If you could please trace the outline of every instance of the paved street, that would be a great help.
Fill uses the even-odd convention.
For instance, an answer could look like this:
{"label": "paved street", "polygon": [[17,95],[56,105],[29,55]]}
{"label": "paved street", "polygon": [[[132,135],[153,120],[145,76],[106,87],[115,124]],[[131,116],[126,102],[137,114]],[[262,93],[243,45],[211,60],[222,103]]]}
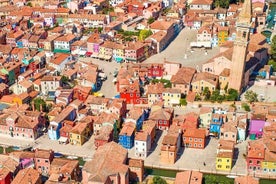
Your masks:
{"label": "paved street", "polygon": [[54,141],[49,139],[47,135],[45,135],[41,137],[34,142],[34,148],[46,149],[50,149],[54,150],[54,151],[65,155],[83,157],[88,158],[92,158],[95,152],[94,141],[93,136],[91,137],[89,141],[87,141],[84,145],[80,146],[79,146],[68,144],[67,145],[59,144],[58,141]]}
{"label": "paved street", "polygon": [[[235,154],[239,155],[236,161],[237,156],[234,157],[234,165],[231,172],[216,171],[216,151],[218,143],[218,140],[214,138],[210,139],[206,148],[202,150],[198,149],[191,149],[193,148],[183,149],[179,150],[179,156],[175,164],[172,165],[160,163],[160,149],[163,138],[167,132],[163,132],[157,144],[152,147],[154,147],[149,156],[145,160],[145,166],[148,167],[168,169],[175,170],[192,170],[199,171],[207,173],[211,173],[231,175],[246,175],[246,164],[245,160],[243,156],[246,150],[246,142],[240,144],[236,146],[237,148]],[[129,152],[129,157],[135,158],[135,151],[133,147]],[[204,161],[206,164],[206,166],[203,165]],[[160,135],[156,136],[159,137]]]}

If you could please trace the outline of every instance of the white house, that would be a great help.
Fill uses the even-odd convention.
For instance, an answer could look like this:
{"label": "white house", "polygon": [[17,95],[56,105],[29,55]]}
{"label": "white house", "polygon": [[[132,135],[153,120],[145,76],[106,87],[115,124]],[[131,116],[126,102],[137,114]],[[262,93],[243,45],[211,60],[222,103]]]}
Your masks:
{"label": "white house", "polygon": [[211,10],[212,8],[213,0],[193,0],[190,5],[190,9],[193,10]]}
{"label": "white house", "polygon": [[166,7],[171,7],[173,3],[173,0],[162,0],[162,2],[165,8]]}
{"label": "white house", "polygon": [[150,135],[146,132],[137,132],[135,135],[135,139],[134,143],[135,149],[135,156],[137,157],[146,158],[150,150],[151,146],[151,140]]}
{"label": "white house", "polygon": [[61,77],[59,76],[44,76],[41,80],[41,92],[46,95],[49,93],[47,92],[55,92],[57,88],[61,87]]}
{"label": "white house", "polygon": [[50,67],[53,67],[56,71],[60,72],[64,70],[65,68],[66,63],[67,63],[72,59],[71,55],[67,54],[56,54],[53,59],[48,62],[50,63],[48,63]]}
{"label": "white house", "polygon": [[69,53],[70,51],[71,45],[75,40],[76,42],[76,36],[72,34],[66,34],[66,35],[59,37],[58,38],[54,40],[54,48],[56,52],[64,52],[64,51]]}
{"label": "white house", "polygon": [[79,22],[85,26],[83,27],[94,28],[103,27],[109,23],[109,17],[107,15],[101,14],[69,14],[68,21],[69,22]]}
{"label": "white house", "polygon": [[109,0],[110,5],[114,7],[118,5],[119,4],[123,3],[125,1],[123,0]]}

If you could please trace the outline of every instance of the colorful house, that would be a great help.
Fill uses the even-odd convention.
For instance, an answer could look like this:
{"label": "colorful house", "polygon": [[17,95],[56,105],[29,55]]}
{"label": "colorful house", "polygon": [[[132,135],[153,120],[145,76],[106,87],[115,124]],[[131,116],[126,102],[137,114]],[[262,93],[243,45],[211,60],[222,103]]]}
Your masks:
{"label": "colorful house", "polygon": [[266,119],[264,118],[266,118],[264,114],[253,114],[250,121],[249,128],[249,136],[251,140],[254,140],[259,138],[262,137],[263,133],[263,129],[265,125],[266,121]]}
{"label": "colorful house", "polygon": [[135,148],[135,156],[138,157],[146,158],[150,150],[151,146],[151,140],[150,135],[146,132],[137,132],[136,131],[134,144]]}
{"label": "colorful house", "polygon": [[219,136],[220,134],[220,129],[222,125],[225,121],[226,119],[226,115],[220,114],[216,113],[218,114],[213,114],[211,124],[210,122],[210,127],[209,132],[210,130],[210,135]]}
{"label": "colorful house", "polygon": [[130,122],[134,123],[136,127],[136,131],[140,131],[142,128],[143,123],[149,116],[149,111],[150,113],[149,109],[146,109],[137,107],[133,107],[127,114],[127,117],[125,118],[125,122]]}
{"label": "colorful house", "polygon": [[97,149],[101,146],[102,146],[107,143],[113,141],[113,127],[109,126],[105,126],[101,128],[98,134],[99,135],[95,135],[94,140],[95,148]]}
{"label": "colorful house", "polygon": [[36,170],[38,170],[41,174],[48,175],[50,170],[52,159],[53,161],[54,156],[54,152],[51,150],[42,150],[36,149],[35,152],[35,156],[34,160],[35,162],[35,166]]}
{"label": "colorful house", "polygon": [[151,105],[162,100],[162,94],[165,88],[164,89],[164,84],[162,83],[158,83],[154,84],[150,84],[146,86],[147,88],[146,92],[148,99],[148,104]]}
{"label": "colorful house", "polygon": [[218,42],[219,46],[224,44],[228,39],[228,38],[229,34],[228,36],[229,30],[228,32],[229,27],[219,26],[218,29]]}
{"label": "colorful house", "polygon": [[179,89],[166,88],[163,92],[162,95],[162,97],[164,104],[165,107],[172,107],[180,104],[181,94],[181,90]]}
{"label": "colorful house", "polygon": [[70,144],[81,146],[82,145],[89,139],[92,133],[92,129],[90,124],[89,123],[79,122],[73,128],[70,133]]}
{"label": "colorful house", "polygon": [[166,164],[174,164],[176,160],[178,148],[177,146],[178,138],[178,134],[166,134],[162,141],[160,157],[160,162]]}
{"label": "colorful house", "polygon": [[132,123],[125,123],[119,135],[119,144],[123,146],[123,147],[127,149],[131,149],[132,148],[134,144],[135,128],[134,124]]}
{"label": "colorful house", "polygon": [[211,119],[212,121],[213,108],[207,107],[202,107],[201,106],[199,115],[200,117],[200,126],[203,127],[209,128],[210,127]]}
{"label": "colorful house", "polygon": [[140,92],[140,88],[138,80],[134,80],[136,81],[132,81],[134,82],[125,87],[120,89],[120,98],[125,99],[127,104],[138,104],[140,103],[140,99],[141,95]]}
{"label": "colorful house", "polygon": [[186,148],[194,148],[203,149],[205,148],[206,138],[206,129],[186,129],[183,134],[183,143]]}
{"label": "colorful house", "polygon": [[236,142],[237,140],[237,123],[235,122],[226,122],[228,123],[224,123],[221,127],[220,131],[220,135],[219,137],[224,140]]}
{"label": "colorful house", "polygon": [[158,108],[160,109],[153,110],[152,109],[149,118],[149,120],[155,121],[156,125],[157,128],[161,130],[168,130],[172,122],[173,114],[174,113],[173,109],[169,108]]}
{"label": "colorful house", "polygon": [[232,162],[233,156],[233,152],[220,152],[217,154],[216,161],[216,170],[229,171],[232,169]]}
{"label": "colorful house", "polygon": [[265,147],[262,139],[258,139],[260,140],[249,141],[248,143],[247,152],[246,164],[247,162],[247,168],[248,172],[258,172],[262,171],[262,162],[264,161],[265,155]]}

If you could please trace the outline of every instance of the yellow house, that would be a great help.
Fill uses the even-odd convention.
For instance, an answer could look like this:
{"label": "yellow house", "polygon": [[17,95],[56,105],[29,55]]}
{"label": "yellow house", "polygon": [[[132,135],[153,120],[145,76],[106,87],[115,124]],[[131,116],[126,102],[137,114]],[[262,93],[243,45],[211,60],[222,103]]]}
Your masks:
{"label": "yellow house", "polygon": [[232,162],[233,152],[220,152],[217,154],[216,163],[216,170],[229,171],[232,169]]}
{"label": "yellow house", "polygon": [[84,144],[89,138],[91,131],[90,127],[88,123],[80,123],[80,122],[76,124],[73,128],[70,133],[70,143],[74,145],[78,145],[80,146]]}
{"label": "yellow house", "polygon": [[179,89],[166,88],[164,92],[162,93],[162,97],[164,104],[165,107],[171,107],[177,105],[181,104],[180,103],[181,95],[181,90]]}
{"label": "yellow house", "polygon": [[211,93],[217,89],[218,83],[218,76],[210,73],[204,72],[199,72],[201,73],[197,73],[194,75],[191,85],[192,83],[192,91],[198,94],[202,93],[203,92],[205,87],[208,87]]}
{"label": "yellow house", "polygon": [[263,171],[264,172],[268,172],[275,173],[276,171],[276,154],[268,150],[266,150],[265,153],[265,159],[263,162],[262,160],[261,167]]}
{"label": "yellow house", "polygon": [[219,81],[220,89],[224,89],[228,84],[229,83],[230,69],[226,68],[221,72],[221,74],[219,76]]}
{"label": "yellow house", "polygon": [[9,3],[9,0],[1,0],[0,3],[0,7],[3,7],[9,5],[10,1]]}

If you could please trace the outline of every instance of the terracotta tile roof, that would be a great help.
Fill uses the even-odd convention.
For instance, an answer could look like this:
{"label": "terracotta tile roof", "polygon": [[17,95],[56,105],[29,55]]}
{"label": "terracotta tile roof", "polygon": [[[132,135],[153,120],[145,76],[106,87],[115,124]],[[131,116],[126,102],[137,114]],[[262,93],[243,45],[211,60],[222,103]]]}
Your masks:
{"label": "terracotta tile roof", "polygon": [[275,152],[273,152],[269,150],[265,150],[265,156],[264,160],[270,162],[276,162],[276,156]]}
{"label": "terracotta tile roof", "polygon": [[235,180],[235,184],[259,184],[259,179],[257,178],[255,178],[251,176],[238,176],[240,177],[236,177]]}
{"label": "terracotta tile roof", "polygon": [[194,92],[189,92],[186,97],[186,101],[189,102],[194,102],[195,101],[196,93]]}
{"label": "terracotta tile roof", "polygon": [[227,68],[223,69],[223,71],[218,75],[224,77],[229,77],[230,75],[230,69]]}
{"label": "terracotta tile roof", "polygon": [[127,119],[132,119],[137,120],[142,116],[144,112],[144,108],[135,106],[134,107],[130,109],[130,110],[127,114]]}
{"label": "terracotta tile roof", "polygon": [[84,131],[85,131],[88,126],[88,124],[86,123],[80,123],[80,122],[76,124],[73,128],[70,133],[72,133],[82,135]]}
{"label": "terracotta tile roof", "polygon": [[113,127],[111,126],[103,126],[100,130],[98,135],[96,135],[94,139],[97,140],[104,140],[108,141],[112,135],[111,135],[113,131]]}
{"label": "terracotta tile roof", "polygon": [[144,160],[140,159],[135,159],[131,158],[130,160],[129,158],[129,165],[128,163],[129,167],[143,168],[144,166]]}
{"label": "terracotta tile roof", "polygon": [[174,84],[190,84],[194,75],[196,72],[197,71],[193,68],[187,67],[184,67],[180,68],[176,74],[172,76],[171,81]]}
{"label": "terracotta tile roof", "polygon": [[102,14],[88,14],[85,13],[81,14],[69,14],[69,17],[67,18],[75,19],[79,19],[81,20],[86,19],[96,21],[102,21],[106,20],[106,15]]}
{"label": "terracotta tile roof", "polygon": [[147,40],[150,39],[152,39],[158,42],[161,42],[167,35],[168,34],[164,31],[159,31],[151,35],[147,38]]}
{"label": "terracotta tile roof", "polygon": [[122,130],[121,130],[119,135],[122,136],[122,135],[131,136],[134,134],[135,130],[135,125],[132,123],[125,123],[123,126]]}
{"label": "terracotta tile roof", "polygon": [[233,152],[220,152],[217,154],[217,158],[233,158]]}
{"label": "terracotta tile roof", "polygon": [[203,173],[196,171],[185,171],[183,172],[179,172],[176,174],[175,183],[176,184],[201,184],[203,180]]}
{"label": "terracotta tile roof", "polygon": [[35,158],[52,159],[50,158],[53,157],[53,153],[55,153],[51,150],[44,150],[36,149],[35,152]]}
{"label": "terracotta tile roof", "polygon": [[74,39],[75,39],[75,35],[71,34],[66,34],[66,35],[56,38],[55,41],[68,42]]}
{"label": "terracotta tile roof", "polygon": [[178,135],[179,134],[168,134],[166,135],[165,135],[162,141],[162,145],[166,145],[175,146],[177,145]]}
{"label": "terracotta tile roof", "polygon": [[226,122],[228,123],[224,123],[221,127],[221,132],[228,132],[237,133],[237,127],[236,129],[237,125],[237,122]]}
{"label": "terracotta tile roof", "polygon": [[151,24],[149,25],[150,29],[162,30],[166,31],[171,27],[172,27],[174,23],[173,21],[157,20],[155,21]]}
{"label": "terracotta tile roof", "polygon": [[8,155],[2,155],[1,153],[0,158],[0,164],[2,167],[3,168],[7,169],[9,172],[14,173],[15,173],[18,168],[19,164],[19,159],[13,158]]}
{"label": "terracotta tile roof", "polygon": [[33,183],[39,183],[40,179],[41,181],[40,173],[36,170],[32,168],[28,168],[20,170],[16,176],[11,183],[14,184],[18,184],[29,183],[31,181]]}
{"label": "terracotta tile roof", "polygon": [[150,135],[146,132],[136,132],[135,136],[135,140],[140,141],[147,141],[148,135]]}
{"label": "terracotta tile roof", "polygon": [[10,45],[6,45],[0,44],[0,53],[2,53],[6,55],[10,54],[12,50],[12,47]]}
{"label": "terracotta tile roof", "polygon": [[265,148],[263,142],[263,140],[262,139],[258,139],[260,140],[250,141],[248,143],[248,148],[247,153],[248,151],[247,156],[249,158],[259,158],[263,159],[265,155]]}
{"label": "terracotta tile roof", "polygon": [[148,96],[150,94],[162,94],[162,92],[163,92],[165,88],[164,89],[164,84],[162,83],[157,83],[155,84],[151,84],[147,85],[147,92]]}
{"label": "terracotta tile roof", "polygon": [[200,138],[204,139],[206,135],[206,129],[186,129],[183,134],[183,137],[187,137]]}
{"label": "terracotta tile roof", "polygon": [[224,150],[233,150],[234,148],[235,143],[233,141],[219,140],[218,147],[219,150],[223,149]]}
{"label": "terracotta tile roof", "polygon": [[173,110],[168,108],[163,108],[155,111],[151,111],[149,118],[149,120],[170,120],[173,114]]}
{"label": "terracotta tile roof", "polygon": [[213,108],[211,107],[201,107],[200,110],[200,114],[212,113],[213,112]]}
{"label": "terracotta tile roof", "polygon": [[50,62],[56,65],[60,65],[63,61],[69,58],[71,56],[68,54],[56,54],[52,60]]}
{"label": "terracotta tile roof", "polygon": [[110,142],[110,143],[105,144],[97,149],[91,161],[87,161],[84,166],[82,170],[90,175],[88,179],[91,182],[101,182],[105,183],[106,180],[108,180],[109,176],[116,175],[120,173],[121,174],[125,175],[128,171],[128,166],[124,164],[127,158],[127,150],[125,149],[121,146],[114,142]]}
{"label": "terracotta tile roof", "polygon": [[218,76],[210,73],[204,72],[199,72],[201,73],[196,73],[193,78],[192,83],[199,81],[205,81],[215,86],[218,84]]}

